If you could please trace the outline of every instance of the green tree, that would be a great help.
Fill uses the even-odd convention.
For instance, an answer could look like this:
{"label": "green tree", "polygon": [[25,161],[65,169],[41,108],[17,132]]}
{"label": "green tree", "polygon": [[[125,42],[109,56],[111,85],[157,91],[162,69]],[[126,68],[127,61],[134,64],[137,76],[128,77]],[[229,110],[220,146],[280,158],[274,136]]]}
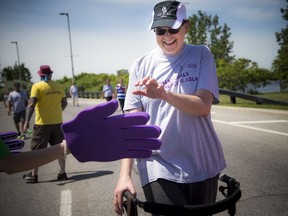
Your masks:
{"label": "green tree", "polygon": [[[280,88],[281,92],[288,88],[288,27],[287,23],[285,28],[282,28],[281,32],[277,32],[275,33],[277,41],[280,47],[279,51],[278,49],[278,54],[274,60],[272,64],[272,68],[275,74],[275,79],[276,79],[280,81]],[[280,10],[282,14],[283,19],[287,21],[288,21],[288,5],[287,3],[286,9],[281,8]],[[288,0],[285,1],[288,3]]]}
{"label": "green tree", "polygon": [[198,10],[198,14],[195,14],[191,17],[189,17],[190,28],[189,29],[186,38],[187,43],[198,45],[200,44],[204,44],[208,46],[213,54],[217,65],[218,66],[222,60],[223,60],[229,63],[234,59],[234,56],[229,55],[231,54],[233,47],[233,42],[229,41],[231,34],[230,29],[226,23],[225,23],[223,27],[219,25],[219,18],[216,14],[215,16],[208,15],[204,12]]}
{"label": "green tree", "polygon": [[128,74],[128,70],[126,69],[120,69],[122,70],[117,70],[117,76],[123,76],[127,74]]}
{"label": "green tree", "polygon": [[259,68],[256,62],[252,62],[251,60],[243,58],[239,58],[241,59],[237,59],[232,63],[227,63],[224,61],[219,62],[219,66],[217,70],[218,74],[219,83],[219,87],[224,89],[228,89],[234,91],[239,91],[243,93],[247,93],[248,92],[253,93],[257,93],[257,88],[264,86],[268,84],[268,80],[271,80],[272,73],[268,70],[263,68]]}
{"label": "green tree", "polygon": [[16,63],[14,66],[14,67],[9,66],[4,68],[3,71],[2,75],[2,79],[5,81],[9,81],[20,80],[19,73],[20,70],[21,77],[21,81],[28,82],[30,82],[32,77],[31,78],[31,74],[29,70],[29,69],[26,68],[24,64],[21,64],[19,67]]}

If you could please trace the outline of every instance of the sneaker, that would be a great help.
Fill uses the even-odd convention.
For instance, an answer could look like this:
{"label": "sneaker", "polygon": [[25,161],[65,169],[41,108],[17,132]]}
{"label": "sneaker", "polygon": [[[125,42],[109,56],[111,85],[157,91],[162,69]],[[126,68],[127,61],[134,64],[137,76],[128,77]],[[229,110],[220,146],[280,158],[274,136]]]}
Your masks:
{"label": "sneaker", "polygon": [[26,138],[25,135],[26,134],[24,134],[20,136],[20,139],[24,140]]}
{"label": "sneaker", "polygon": [[68,180],[67,174],[65,173],[61,173],[63,174],[59,173],[57,177],[57,179],[61,181]]}
{"label": "sneaker", "polygon": [[27,134],[31,135],[33,131],[31,129],[27,129],[26,132]]}
{"label": "sneaker", "polygon": [[17,139],[21,139],[21,133],[18,133]]}
{"label": "sneaker", "polygon": [[32,176],[32,172],[31,172],[27,174],[25,174],[23,175],[23,179],[24,179],[26,183],[38,183],[38,175]]}

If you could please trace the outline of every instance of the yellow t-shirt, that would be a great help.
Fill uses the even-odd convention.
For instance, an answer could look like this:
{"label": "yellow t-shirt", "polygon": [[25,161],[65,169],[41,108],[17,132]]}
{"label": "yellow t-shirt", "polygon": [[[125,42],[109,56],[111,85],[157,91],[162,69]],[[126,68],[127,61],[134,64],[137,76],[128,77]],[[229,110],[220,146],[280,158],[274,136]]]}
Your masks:
{"label": "yellow t-shirt", "polygon": [[58,124],[62,123],[62,111],[61,102],[62,98],[65,98],[65,95],[64,90],[61,85],[51,80],[47,82],[42,81],[37,83],[32,86],[31,93],[30,97],[34,97],[38,99],[38,101],[35,107],[35,124],[38,125],[45,125]]}

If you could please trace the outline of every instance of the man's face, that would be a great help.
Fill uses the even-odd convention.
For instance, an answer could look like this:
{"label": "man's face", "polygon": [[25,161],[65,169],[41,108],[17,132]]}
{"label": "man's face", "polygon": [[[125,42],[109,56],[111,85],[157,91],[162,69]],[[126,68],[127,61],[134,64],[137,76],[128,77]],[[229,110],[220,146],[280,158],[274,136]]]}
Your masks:
{"label": "man's face", "polygon": [[20,84],[15,84],[14,86],[16,91],[20,91]]}
{"label": "man's face", "polygon": [[[177,54],[182,50],[184,43],[185,34],[187,33],[188,29],[189,23],[184,23],[180,28],[178,33],[174,34],[172,34],[167,31],[166,31],[164,35],[157,35],[156,33],[156,37],[157,43],[162,50],[165,54],[173,55]],[[170,29],[167,27],[158,27],[161,29],[166,30]]]}

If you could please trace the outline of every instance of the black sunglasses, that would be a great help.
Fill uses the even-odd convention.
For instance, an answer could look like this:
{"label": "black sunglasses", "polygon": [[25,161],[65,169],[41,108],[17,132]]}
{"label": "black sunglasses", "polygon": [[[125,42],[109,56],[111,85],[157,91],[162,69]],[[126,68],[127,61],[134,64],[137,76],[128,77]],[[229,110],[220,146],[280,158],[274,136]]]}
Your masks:
{"label": "black sunglasses", "polygon": [[154,31],[156,34],[157,35],[164,35],[166,32],[167,31],[171,34],[177,34],[180,30],[181,27],[177,29],[174,29],[170,28],[166,30],[167,29],[163,29],[158,27],[154,29]]}

